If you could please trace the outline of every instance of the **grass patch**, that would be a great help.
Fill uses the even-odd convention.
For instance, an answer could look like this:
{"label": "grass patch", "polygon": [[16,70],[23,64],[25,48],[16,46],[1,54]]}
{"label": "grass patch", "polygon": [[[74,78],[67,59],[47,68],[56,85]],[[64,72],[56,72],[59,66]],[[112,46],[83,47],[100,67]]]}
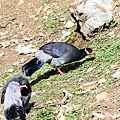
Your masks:
{"label": "grass patch", "polygon": [[[89,116],[91,107],[89,104],[94,102],[95,95],[94,92],[90,92],[89,94],[81,96],[78,94],[76,94],[83,90],[81,90],[80,86],[84,83],[96,80],[103,78],[107,80],[105,84],[101,85],[98,89],[99,89],[99,92],[106,91],[110,92],[109,91],[109,86],[111,86],[114,81],[111,75],[112,73],[111,69],[111,65],[115,65],[119,63],[120,53],[120,38],[109,38],[107,37],[107,33],[105,31],[105,33],[98,35],[95,40],[92,46],[91,46],[93,49],[96,55],[88,56],[84,59],[77,62],[64,65],[60,68],[64,71],[68,71],[66,75],[60,75],[56,73],[55,74],[51,74],[53,70],[53,68],[49,66],[51,65],[46,64],[38,71],[32,75],[33,78],[35,83],[31,86],[33,91],[38,91],[38,95],[34,97],[33,101],[38,102],[41,106],[45,106],[46,107],[37,110],[37,111],[33,108],[30,112],[32,115],[34,112],[33,119],[34,120],[55,120],[58,113],[58,111],[55,107],[51,107],[50,105],[46,106],[45,104],[48,100],[52,100],[61,101],[63,96],[62,94],[63,90],[66,90],[74,96],[75,97],[70,97],[67,101],[67,105],[71,104],[72,105],[77,104],[75,105],[80,105],[80,106],[85,109],[79,109],[68,113],[64,112],[63,114],[65,115],[66,119],[67,120],[77,119],[82,118],[80,117],[84,115],[83,119],[85,116]],[[6,69],[3,73],[1,86],[8,81],[8,79],[12,77],[13,73],[9,73]],[[87,73],[88,68],[93,67],[94,67],[95,65],[95,67],[92,71]],[[91,57],[95,57],[95,59],[82,62],[85,60],[91,58]],[[83,81],[79,81],[80,78],[83,78]],[[14,75],[18,73],[16,72],[15,71]],[[14,68],[12,69],[16,69],[18,68]],[[44,93],[42,92],[45,91]]]}
{"label": "grass patch", "polygon": [[48,106],[46,107],[39,111],[39,112],[33,120],[56,120],[55,117],[57,114],[54,112],[52,107]]}

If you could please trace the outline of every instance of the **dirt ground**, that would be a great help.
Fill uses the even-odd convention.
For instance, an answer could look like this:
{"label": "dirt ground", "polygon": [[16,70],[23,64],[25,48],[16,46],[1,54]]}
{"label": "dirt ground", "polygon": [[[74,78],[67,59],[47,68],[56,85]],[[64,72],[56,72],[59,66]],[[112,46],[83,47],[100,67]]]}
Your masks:
{"label": "dirt ground", "polygon": [[[15,66],[21,67],[23,63],[34,56],[34,54],[30,54],[26,55],[28,56],[26,59],[25,55],[19,55],[17,51],[16,52],[17,47],[20,43],[26,45],[30,43],[31,44],[38,49],[42,45],[47,42],[52,41],[55,39],[59,39],[60,38],[62,34],[62,30],[64,30],[65,23],[64,22],[62,26],[61,24],[61,31],[59,30],[57,34],[50,34],[50,31],[44,33],[41,29],[41,19],[44,17],[48,16],[57,10],[64,4],[68,9],[69,7],[73,1],[74,0],[65,0],[67,1],[60,0],[58,1],[54,0],[50,1],[48,8],[44,5],[43,6],[44,0],[30,0],[24,1],[24,3],[20,5],[19,6],[19,1],[15,0],[3,0],[1,1],[0,2],[0,54],[4,54],[0,56],[0,76],[1,76],[4,70],[10,67]],[[106,100],[106,103],[102,103],[98,106],[96,110],[97,112],[106,114],[111,113],[111,115],[120,114],[120,82],[118,81],[111,90],[111,94],[109,96],[109,100]],[[119,21],[120,21],[120,8],[116,7],[115,6],[113,14],[115,19]],[[111,32],[114,32],[116,36],[119,35],[120,31],[120,26],[116,27],[109,31],[112,34]],[[46,13],[44,9],[50,9],[50,13]],[[66,14],[69,14],[69,11],[66,11]],[[120,0],[116,0],[116,3],[120,1]]]}

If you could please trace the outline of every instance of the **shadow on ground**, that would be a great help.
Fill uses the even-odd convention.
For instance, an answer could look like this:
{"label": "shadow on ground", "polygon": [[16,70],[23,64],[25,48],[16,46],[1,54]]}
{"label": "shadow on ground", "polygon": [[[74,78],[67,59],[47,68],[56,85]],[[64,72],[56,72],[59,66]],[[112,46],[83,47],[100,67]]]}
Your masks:
{"label": "shadow on ground", "polygon": [[[88,61],[91,61],[95,59],[95,57],[90,57],[92,58],[88,58],[82,61],[79,61],[67,64],[66,65],[61,67],[61,71],[64,71],[66,73],[70,71],[70,70],[74,70],[78,68],[79,66]],[[34,85],[43,79],[48,79],[50,76],[58,74],[56,70],[50,70],[52,71],[48,71],[43,75],[39,75],[38,74],[37,79],[33,80],[31,83],[31,85]]]}

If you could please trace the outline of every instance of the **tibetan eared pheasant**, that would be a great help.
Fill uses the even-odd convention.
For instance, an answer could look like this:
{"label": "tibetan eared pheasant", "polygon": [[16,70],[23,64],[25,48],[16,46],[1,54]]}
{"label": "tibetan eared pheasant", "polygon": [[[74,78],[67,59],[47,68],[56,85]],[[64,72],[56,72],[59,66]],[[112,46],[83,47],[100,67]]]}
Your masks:
{"label": "tibetan eared pheasant", "polygon": [[42,46],[39,50],[39,52],[37,56],[22,66],[22,72],[26,74],[26,76],[30,76],[36,71],[42,67],[44,63],[47,63],[51,65],[52,67],[57,69],[60,74],[64,74],[63,73],[60,69],[59,67],[63,64],[72,62],[77,61],[83,58],[89,54],[92,54],[93,50],[90,48],[79,49],[72,45],[65,42],[52,42],[48,43]]}
{"label": "tibetan eared pheasant", "polygon": [[18,118],[20,119],[18,120],[26,120],[25,116],[25,112],[24,108],[29,101],[31,96],[31,88],[29,84],[27,79],[25,77],[19,76],[14,76],[13,78],[6,83],[2,90],[1,103],[2,104],[4,104],[4,114],[6,119],[9,120],[14,120]]}

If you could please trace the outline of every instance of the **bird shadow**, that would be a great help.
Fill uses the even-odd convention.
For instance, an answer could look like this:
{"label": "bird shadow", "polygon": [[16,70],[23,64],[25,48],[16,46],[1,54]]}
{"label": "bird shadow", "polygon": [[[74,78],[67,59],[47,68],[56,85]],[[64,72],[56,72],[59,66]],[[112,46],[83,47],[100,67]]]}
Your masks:
{"label": "bird shadow", "polygon": [[[73,62],[68,64],[66,64],[60,68],[62,72],[63,71],[66,73],[70,71],[70,70],[74,70],[78,68],[79,66],[88,61],[91,61],[95,59],[95,57],[90,57],[92,58],[88,58],[82,61]],[[36,77],[38,78],[32,81],[31,82],[31,83],[29,84],[34,85],[43,79],[47,79],[51,76],[54,75],[59,74],[56,70],[52,69],[53,70],[48,71],[44,74],[43,75],[39,75]]]}

